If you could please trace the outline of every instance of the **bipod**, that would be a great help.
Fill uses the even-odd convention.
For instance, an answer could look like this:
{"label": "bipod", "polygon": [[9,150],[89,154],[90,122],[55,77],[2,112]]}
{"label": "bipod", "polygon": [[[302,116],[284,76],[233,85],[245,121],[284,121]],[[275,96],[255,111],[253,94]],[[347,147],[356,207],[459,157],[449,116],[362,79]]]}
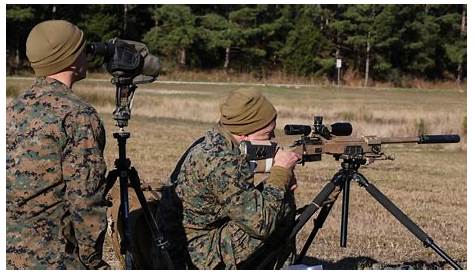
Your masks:
{"label": "bipod", "polygon": [[164,238],[159,228],[156,220],[152,214],[142,190],[138,173],[134,167],[131,167],[131,163],[130,159],[126,158],[126,141],[130,136],[130,132],[121,131],[113,134],[113,137],[118,140],[119,152],[119,158],[115,160],[115,165],[116,169],[110,171],[107,177],[107,189],[112,188],[118,177],[120,184],[120,204],[119,213],[122,218],[122,228],[123,234],[120,245],[121,249],[121,254],[125,254],[125,265],[126,269],[132,269],[134,265],[133,262],[132,247],[133,243],[129,218],[130,216],[129,208],[128,187],[130,186],[133,188],[142,208],[145,219],[152,236],[153,247],[153,266],[160,266],[158,259],[163,258],[168,269],[174,269],[173,264],[171,259],[167,250],[169,244]]}
{"label": "bipod", "polygon": [[345,160],[341,164],[342,168],[335,174],[329,183],[325,185],[312,202],[304,207],[303,211],[297,220],[295,225],[288,239],[294,239],[296,235],[317,210],[322,209],[314,221],[314,226],[301,252],[297,258],[296,263],[301,263],[302,260],[319,230],[323,225],[338,195],[336,188],[342,189],[343,194],[341,224],[341,228],[340,247],[346,247],[349,203],[350,182],[354,180],[362,187],[378,202],[387,210],[403,225],[427,247],[430,247],[456,270],[462,270],[461,266],[458,264],[449,256],[418,226],[379,190],[365,178],[362,174],[357,171],[360,166],[365,161],[358,158],[343,159]]}

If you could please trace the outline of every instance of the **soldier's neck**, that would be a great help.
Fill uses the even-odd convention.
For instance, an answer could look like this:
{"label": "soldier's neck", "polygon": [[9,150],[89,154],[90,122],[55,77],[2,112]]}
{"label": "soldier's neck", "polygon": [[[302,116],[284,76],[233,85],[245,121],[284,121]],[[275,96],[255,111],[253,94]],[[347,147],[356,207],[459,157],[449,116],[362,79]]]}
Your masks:
{"label": "soldier's neck", "polygon": [[74,84],[74,79],[73,72],[69,70],[65,70],[55,74],[47,76],[50,78],[52,78],[62,83],[67,86],[67,87],[72,88],[73,82]]}

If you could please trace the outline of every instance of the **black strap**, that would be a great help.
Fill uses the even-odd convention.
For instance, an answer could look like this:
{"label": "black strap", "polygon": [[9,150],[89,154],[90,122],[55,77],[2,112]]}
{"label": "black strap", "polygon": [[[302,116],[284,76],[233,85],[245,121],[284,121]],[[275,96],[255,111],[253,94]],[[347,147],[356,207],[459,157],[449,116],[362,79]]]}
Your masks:
{"label": "black strap", "polygon": [[193,148],[200,143],[204,141],[205,137],[203,136],[202,136],[193,143],[183,154],[180,158],[175,168],[170,176],[170,182],[171,180],[172,184],[175,184],[178,175],[181,169],[181,167],[184,161],[192,148]]}

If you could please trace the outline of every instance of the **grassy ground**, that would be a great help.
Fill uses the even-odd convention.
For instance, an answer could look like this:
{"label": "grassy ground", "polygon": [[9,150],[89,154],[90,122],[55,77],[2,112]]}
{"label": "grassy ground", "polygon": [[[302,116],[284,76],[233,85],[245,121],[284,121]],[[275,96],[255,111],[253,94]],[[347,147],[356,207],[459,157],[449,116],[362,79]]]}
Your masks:
{"label": "grassy ground", "polygon": [[[384,89],[288,88],[258,87],[276,106],[279,115],[277,135],[282,135],[282,128],[287,123],[311,123],[313,115],[323,115],[327,124],[338,121],[351,121],[355,135],[412,136],[423,133],[432,134],[461,134],[462,140],[461,144],[437,145],[397,145],[384,147],[387,153],[395,156],[395,161],[378,162],[359,170],[436,241],[454,259],[465,263],[467,256],[466,173],[467,169],[466,140],[466,93],[450,90]],[[164,84],[158,83],[138,87],[128,130],[133,134],[128,143],[128,156],[145,182],[158,185],[170,174],[178,158],[192,141],[200,136],[218,120],[218,105],[235,86]],[[309,252],[311,262],[323,263],[327,268],[350,268],[364,261],[391,264],[422,261],[434,264],[442,259],[430,249],[425,247],[366,192],[354,183],[351,189],[347,248],[339,248],[341,197],[337,202]],[[102,116],[108,135],[105,157],[109,168],[113,168],[113,161],[117,156],[117,145],[111,134],[116,130],[111,114],[114,108],[114,87],[108,83],[82,81],[74,86],[76,92],[96,107]],[[320,162],[296,167],[299,188],[295,192],[299,207],[309,203],[338,169],[340,164],[328,156]],[[7,78],[7,94],[14,95],[31,83]],[[310,221],[297,238],[300,249],[312,227]]]}

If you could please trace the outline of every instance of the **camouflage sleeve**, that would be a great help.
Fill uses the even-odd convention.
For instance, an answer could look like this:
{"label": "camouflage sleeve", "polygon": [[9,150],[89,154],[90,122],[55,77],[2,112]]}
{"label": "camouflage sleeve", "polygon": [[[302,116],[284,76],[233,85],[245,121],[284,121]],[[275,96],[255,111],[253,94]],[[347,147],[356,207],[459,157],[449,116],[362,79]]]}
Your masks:
{"label": "camouflage sleeve", "polygon": [[284,204],[285,188],[283,185],[279,185],[265,184],[263,190],[256,189],[253,183],[253,175],[250,171],[250,167],[247,161],[243,158],[231,155],[220,158],[216,168],[212,174],[211,184],[212,190],[219,203],[223,204],[226,215],[243,230],[254,238],[265,239],[275,230],[277,224],[281,221]]}
{"label": "camouflage sleeve", "polygon": [[107,225],[106,214],[106,208],[103,202],[106,166],[103,156],[103,150],[105,143],[105,132],[102,123],[97,115],[93,110],[87,109],[83,109],[75,113],[71,114],[64,119],[64,126],[68,140],[64,151],[63,166],[63,178],[66,186],[65,195],[65,202],[69,209],[79,252],[79,259],[87,268],[92,269],[103,267],[104,263],[102,260],[102,246]]}

